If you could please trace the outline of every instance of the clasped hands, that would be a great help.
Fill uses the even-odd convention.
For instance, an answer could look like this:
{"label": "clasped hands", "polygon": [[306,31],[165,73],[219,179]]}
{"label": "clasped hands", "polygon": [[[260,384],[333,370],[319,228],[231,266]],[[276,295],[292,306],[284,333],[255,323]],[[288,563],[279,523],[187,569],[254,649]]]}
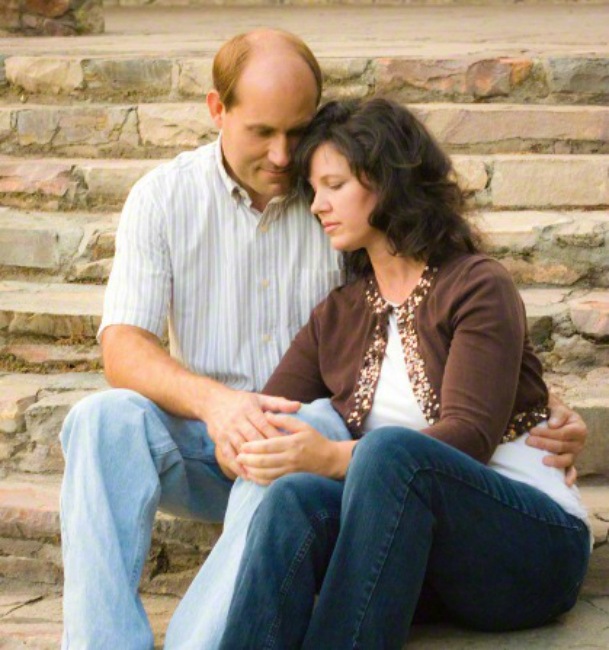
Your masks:
{"label": "clasped hands", "polygon": [[[282,398],[226,389],[205,414],[209,434],[216,444],[216,456],[224,473],[231,478],[241,477],[262,485],[268,485],[281,476],[297,472],[309,472],[340,479],[345,476],[354,443],[330,441],[312,427],[290,415],[300,410],[301,403]],[[550,402],[551,416],[547,427],[533,428],[527,442],[530,446],[550,452],[542,459],[545,465],[566,469],[565,482],[571,487],[578,476],[573,462],[584,446],[587,434],[587,428],[581,417],[554,397]]]}

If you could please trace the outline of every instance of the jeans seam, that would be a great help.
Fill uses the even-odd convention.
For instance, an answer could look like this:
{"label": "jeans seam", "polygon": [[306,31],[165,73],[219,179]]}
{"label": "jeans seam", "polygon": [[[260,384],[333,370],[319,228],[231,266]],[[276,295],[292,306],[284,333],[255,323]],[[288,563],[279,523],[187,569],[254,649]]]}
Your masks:
{"label": "jeans seam", "polygon": [[[570,530],[581,530],[581,525],[584,525],[583,521],[578,520],[578,524],[567,524],[549,520],[520,508],[513,504],[507,503],[498,496],[479,486],[474,484],[460,476],[443,469],[435,468],[431,466],[417,468],[409,484],[413,481],[418,473],[422,471],[426,471],[435,472],[441,474],[461,483],[483,494],[506,507],[515,511],[538,522]],[[574,515],[569,515],[565,510],[565,514],[577,519]],[[546,495],[548,499],[552,498]]]}
{"label": "jeans seam", "polygon": [[333,516],[338,518],[338,514],[326,511],[322,511],[310,518],[310,529],[300,546],[298,551],[292,561],[280,588],[280,597],[278,607],[278,612],[272,624],[264,644],[263,650],[273,650],[276,644],[277,638],[277,633],[282,617],[281,611],[300,564],[308,552],[315,537],[315,532],[312,524],[333,518]]}
{"label": "jeans seam", "polygon": [[[146,559],[141,552],[141,549],[143,545],[144,535],[143,529],[146,518],[152,507],[154,500],[154,496],[146,505],[141,514],[138,530],[135,556],[136,560],[132,569],[129,581],[130,586],[137,588],[139,584],[140,576],[140,567],[142,567]],[[141,563],[136,559],[141,557]]]}

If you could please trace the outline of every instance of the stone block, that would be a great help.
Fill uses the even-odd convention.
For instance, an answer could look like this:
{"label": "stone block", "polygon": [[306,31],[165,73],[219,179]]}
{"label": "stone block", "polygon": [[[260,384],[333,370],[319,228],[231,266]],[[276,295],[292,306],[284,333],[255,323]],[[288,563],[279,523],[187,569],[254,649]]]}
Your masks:
{"label": "stone block", "polygon": [[150,96],[165,95],[171,93],[173,61],[161,59],[103,59],[89,59],[83,62],[84,76],[89,91],[100,93],[119,94],[128,96],[133,94]]}
{"label": "stone block", "polygon": [[114,160],[112,161],[94,161],[81,163],[78,167],[79,172],[82,176],[87,189],[88,200],[93,203],[103,202],[105,207],[109,205],[121,205],[126,198],[131,188],[137,180],[158,165],[160,161],[134,160]]}
{"label": "stone block", "polygon": [[21,110],[17,112],[17,136],[20,145],[25,147],[33,145],[38,146],[42,146],[49,145],[57,133],[59,125],[61,109],[51,108],[46,110]]}
{"label": "stone block", "polygon": [[484,234],[486,240],[493,251],[507,250],[519,253],[534,248],[538,243],[542,234],[546,231],[556,227],[573,223],[573,218],[570,213],[527,211],[499,211],[495,212],[488,212],[474,217],[474,222]]}
{"label": "stone block", "polygon": [[585,249],[599,248],[604,246],[609,232],[609,215],[601,213],[579,213],[575,218],[571,224],[565,225],[558,228],[554,238],[557,244],[561,246],[568,246]]}
{"label": "stone block", "polygon": [[12,136],[12,115],[13,111],[10,109],[5,109],[0,112],[0,142],[4,141]]}
{"label": "stone block", "polygon": [[10,85],[20,87],[31,93],[42,94],[46,93],[57,94],[69,94],[84,88],[84,78],[81,61],[70,58],[47,57],[12,56],[5,59],[6,75]]}
{"label": "stone block", "polygon": [[179,61],[179,67],[178,90],[181,95],[187,97],[197,96],[203,98],[213,88],[212,67],[212,59],[185,59]]}
{"label": "stone block", "polygon": [[206,105],[178,104],[166,104],[162,105],[148,104],[143,104],[138,107],[139,127],[140,136],[143,143],[161,147],[196,147],[215,138],[217,131],[211,119]]}
{"label": "stone block", "polygon": [[491,151],[498,152],[502,149],[509,151],[524,151],[537,149],[542,146],[553,151],[557,143],[590,142],[599,143],[605,141],[609,132],[609,111],[601,107],[533,106],[490,104],[466,105],[439,105],[429,104],[410,107],[443,144],[454,147],[485,147]]}
{"label": "stone block", "polygon": [[13,434],[23,431],[25,427],[25,412],[36,400],[40,387],[16,380],[9,383],[5,380],[0,380],[0,385],[2,389],[0,393],[0,432],[8,434]]}
{"label": "stone block", "polygon": [[72,407],[83,398],[90,395],[95,391],[69,391],[42,398],[28,409],[25,416],[28,441],[27,446],[13,459],[17,462],[20,471],[36,473],[59,473],[63,471],[64,465],[64,460],[58,436],[64,421]]}
{"label": "stone block", "polygon": [[40,195],[46,199],[58,199],[71,200],[75,195],[77,188],[77,182],[72,177],[72,164],[54,161],[18,160],[5,159],[0,161],[0,193],[7,195]]}
{"label": "stone block", "polygon": [[530,259],[521,259],[510,257],[503,258],[499,261],[511,274],[517,284],[526,285],[540,284],[550,285],[571,286],[581,279],[586,275],[586,268],[581,266],[575,266],[541,258],[540,256],[534,256]]}
{"label": "stone block", "polygon": [[109,279],[113,263],[113,259],[107,258],[90,262],[86,262],[75,264],[70,271],[70,279],[77,281],[100,282],[105,282]]}
{"label": "stone block", "polygon": [[23,5],[23,9],[25,12],[38,14],[48,18],[57,18],[67,13],[70,8],[71,0],[24,0]]}
{"label": "stone block", "polygon": [[489,178],[486,166],[484,160],[473,157],[452,156],[455,171],[459,184],[464,191],[470,192],[481,191],[486,188]]}
{"label": "stone block", "polygon": [[59,517],[59,486],[54,486],[51,490],[37,480],[25,482],[5,479],[0,487],[0,536],[21,539],[59,541],[60,532]]}
{"label": "stone block", "polygon": [[469,59],[424,60],[416,59],[378,59],[376,66],[376,91],[381,94],[396,95],[405,99],[440,96],[444,97],[485,98],[507,96],[530,76],[533,68],[533,62],[527,59],[510,59],[504,58],[479,60]]}
{"label": "stone block", "polygon": [[591,95],[603,99],[609,98],[609,62],[607,58],[579,57],[552,57],[547,60],[547,73],[549,86],[551,93],[580,95],[584,96]]}
{"label": "stone block", "polygon": [[0,91],[5,85],[6,87],[7,82],[5,66],[6,55],[4,55],[0,54]]}
{"label": "stone block", "polygon": [[528,207],[535,208],[539,207],[584,206],[602,206],[609,203],[609,156],[530,156],[526,158],[515,156],[499,156],[494,160],[491,187],[492,199],[494,207]]}
{"label": "stone block", "polygon": [[82,367],[95,369],[101,366],[101,350],[98,346],[72,345],[63,345],[59,346],[48,344],[33,344],[8,344],[0,348],[0,353],[14,358],[23,364],[53,368],[58,366],[63,367],[74,367],[78,369]]}
{"label": "stone block", "polygon": [[583,300],[572,303],[570,309],[571,318],[577,330],[583,334],[591,337],[595,339],[602,339],[609,338],[609,293],[594,292],[587,295]]}

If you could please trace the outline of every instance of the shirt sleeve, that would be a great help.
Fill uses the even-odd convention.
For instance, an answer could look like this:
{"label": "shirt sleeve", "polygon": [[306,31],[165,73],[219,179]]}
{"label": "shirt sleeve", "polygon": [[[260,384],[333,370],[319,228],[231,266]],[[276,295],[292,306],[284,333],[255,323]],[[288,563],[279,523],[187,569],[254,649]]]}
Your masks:
{"label": "shirt sleeve", "polygon": [[104,300],[103,318],[96,337],[100,341],[102,331],[110,325],[121,324],[138,326],[161,338],[166,324],[172,291],[172,275],[170,258],[166,235],[165,216],[153,196],[151,183],[144,178],[133,187],[123,208],[117,233],[115,258]]}
{"label": "shirt sleeve", "polygon": [[423,430],[427,434],[452,446],[485,463],[489,461],[505,432],[512,413],[518,386],[526,331],[526,318],[524,306],[515,284],[507,271],[496,262],[485,260],[471,268],[465,277],[458,280],[461,286],[452,317],[453,336],[444,372],[441,393],[441,413],[439,422]]}
{"label": "shirt sleeve", "polygon": [[318,317],[326,301],[314,309],[308,322],[298,333],[262,391],[264,394],[284,397],[292,400],[308,403],[323,397],[331,397],[331,393],[324,382],[320,366],[319,349],[319,326]]}

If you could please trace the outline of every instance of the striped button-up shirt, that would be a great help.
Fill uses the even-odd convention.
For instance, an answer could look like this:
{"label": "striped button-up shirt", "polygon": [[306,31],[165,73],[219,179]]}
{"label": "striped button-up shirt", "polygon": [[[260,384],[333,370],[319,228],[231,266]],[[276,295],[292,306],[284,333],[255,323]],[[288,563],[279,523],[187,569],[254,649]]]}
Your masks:
{"label": "striped button-up shirt", "polygon": [[226,174],[219,140],[159,166],[136,183],[125,204],[119,224],[115,260],[105,296],[103,319],[98,333],[111,324],[135,325],[162,337],[168,320],[171,354],[191,370],[238,389],[260,391],[295,335],[308,319],[311,311],[340,281],[339,259],[305,201],[296,196],[273,199],[262,214],[254,208],[247,193]]}

